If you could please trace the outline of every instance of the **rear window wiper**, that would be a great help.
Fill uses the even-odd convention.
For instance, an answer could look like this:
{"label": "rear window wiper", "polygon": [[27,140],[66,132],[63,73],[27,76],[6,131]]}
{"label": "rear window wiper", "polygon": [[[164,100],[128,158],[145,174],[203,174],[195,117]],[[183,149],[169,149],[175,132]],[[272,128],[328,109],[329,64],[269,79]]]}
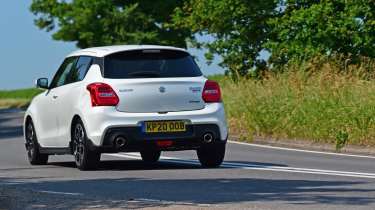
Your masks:
{"label": "rear window wiper", "polygon": [[132,72],[127,75],[134,77],[140,76],[149,77],[160,77],[160,73],[153,71],[140,71],[136,72]]}

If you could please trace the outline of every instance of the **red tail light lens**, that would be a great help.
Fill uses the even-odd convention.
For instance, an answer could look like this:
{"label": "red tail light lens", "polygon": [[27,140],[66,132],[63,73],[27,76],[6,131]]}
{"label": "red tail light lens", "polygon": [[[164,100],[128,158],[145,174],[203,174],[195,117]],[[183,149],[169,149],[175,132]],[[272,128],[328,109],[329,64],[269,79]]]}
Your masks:
{"label": "red tail light lens", "polygon": [[214,81],[208,80],[207,80],[204,87],[202,95],[203,100],[207,103],[210,103],[221,102],[221,91],[218,83]]}
{"label": "red tail light lens", "polygon": [[92,83],[87,86],[87,89],[90,93],[91,98],[92,106],[115,106],[119,103],[119,99],[117,95],[110,85],[103,83]]}

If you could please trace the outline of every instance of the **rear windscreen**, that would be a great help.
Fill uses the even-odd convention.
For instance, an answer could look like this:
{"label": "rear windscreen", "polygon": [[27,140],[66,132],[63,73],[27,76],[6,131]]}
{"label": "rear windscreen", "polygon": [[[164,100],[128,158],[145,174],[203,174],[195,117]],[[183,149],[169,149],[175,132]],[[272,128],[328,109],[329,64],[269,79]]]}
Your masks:
{"label": "rear windscreen", "polygon": [[105,57],[104,64],[104,77],[107,78],[117,79],[128,78],[148,78],[171,77],[194,77],[201,76],[202,74],[199,68],[191,56],[187,53],[182,51],[164,50],[136,50],[134,51],[129,51],[113,54]]}

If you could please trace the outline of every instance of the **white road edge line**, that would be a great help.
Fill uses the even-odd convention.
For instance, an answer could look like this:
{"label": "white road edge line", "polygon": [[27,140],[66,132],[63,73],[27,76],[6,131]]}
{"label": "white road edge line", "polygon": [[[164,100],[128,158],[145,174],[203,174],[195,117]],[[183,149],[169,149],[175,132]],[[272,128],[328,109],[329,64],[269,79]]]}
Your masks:
{"label": "white road edge line", "polygon": [[[347,177],[362,178],[375,179],[375,174],[369,173],[350,172],[344,171],[323,170],[319,169],[300,168],[288,167],[274,166],[262,165],[248,164],[236,163],[232,163],[224,162],[221,166],[228,168],[232,168],[252,170],[273,171],[293,173],[314,174],[321,175],[340,176]],[[185,160],[166,156],[162,156],[160,161],[168,162],[188,164],[200,165],[198,161],[194,160]],[[115,157],[120,157],[124,158],[141,160],[142,159],[139,154],[133,153],[121,153],[117,154],[106,154]]]}
{"label": "white road edge line", "polygon": [[81,196],[84,194],[80,193],[74,193],[64,192],[50,191],[39,191],[37,192],[44,193],[53,194],[68,195],[77,196]]}
{"label": "white road edge line", "polygon": [[172,201],[162,200],[152,199],[142,198],[138,198],[131,201],[127,201],[131,203],[134,202],[134,203],[139,202],[147,202],[154,203],[169,204],[186,205],[192,205],[206,207],[212,206],[209,204],[203,204],[188,202],[182,202]]}
{"label": "white road edge line", "polygon": [[290,151],[301,152],[318,154],[331,155],[340,156],[353,157],[360,158],[364,158],[375,159],[375,156],[359,155],[349,154],[339,153],[329,152],[315,151],[311,150],[297,149],[281,147],[266,145],[257,144],[240,142],[236,141],[230,141],[228,140],[229,143],[243,145],[255,147],[265,148],[270,149],[281,150]]}

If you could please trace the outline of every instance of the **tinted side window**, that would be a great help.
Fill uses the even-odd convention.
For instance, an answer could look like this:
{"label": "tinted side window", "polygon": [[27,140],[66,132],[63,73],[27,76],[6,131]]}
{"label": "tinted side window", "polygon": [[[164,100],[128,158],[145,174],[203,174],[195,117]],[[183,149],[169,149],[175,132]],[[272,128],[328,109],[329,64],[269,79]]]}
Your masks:
{"label": "tinted side window", "polygon": [[75,63],[77,59],[73,57],[72,57],[64,60],[63,64],[62,64],[54,77],[54,78],[52,81],[50,88],[53,88],[61,86],[65,84],[67,78]]}
{"label": "tinted side window", "polygon": [[79,57],[73,69],[66,80],[65,84],[81,81],[83,80],[92,62],[92,58],[87,56],[83,56]]}

